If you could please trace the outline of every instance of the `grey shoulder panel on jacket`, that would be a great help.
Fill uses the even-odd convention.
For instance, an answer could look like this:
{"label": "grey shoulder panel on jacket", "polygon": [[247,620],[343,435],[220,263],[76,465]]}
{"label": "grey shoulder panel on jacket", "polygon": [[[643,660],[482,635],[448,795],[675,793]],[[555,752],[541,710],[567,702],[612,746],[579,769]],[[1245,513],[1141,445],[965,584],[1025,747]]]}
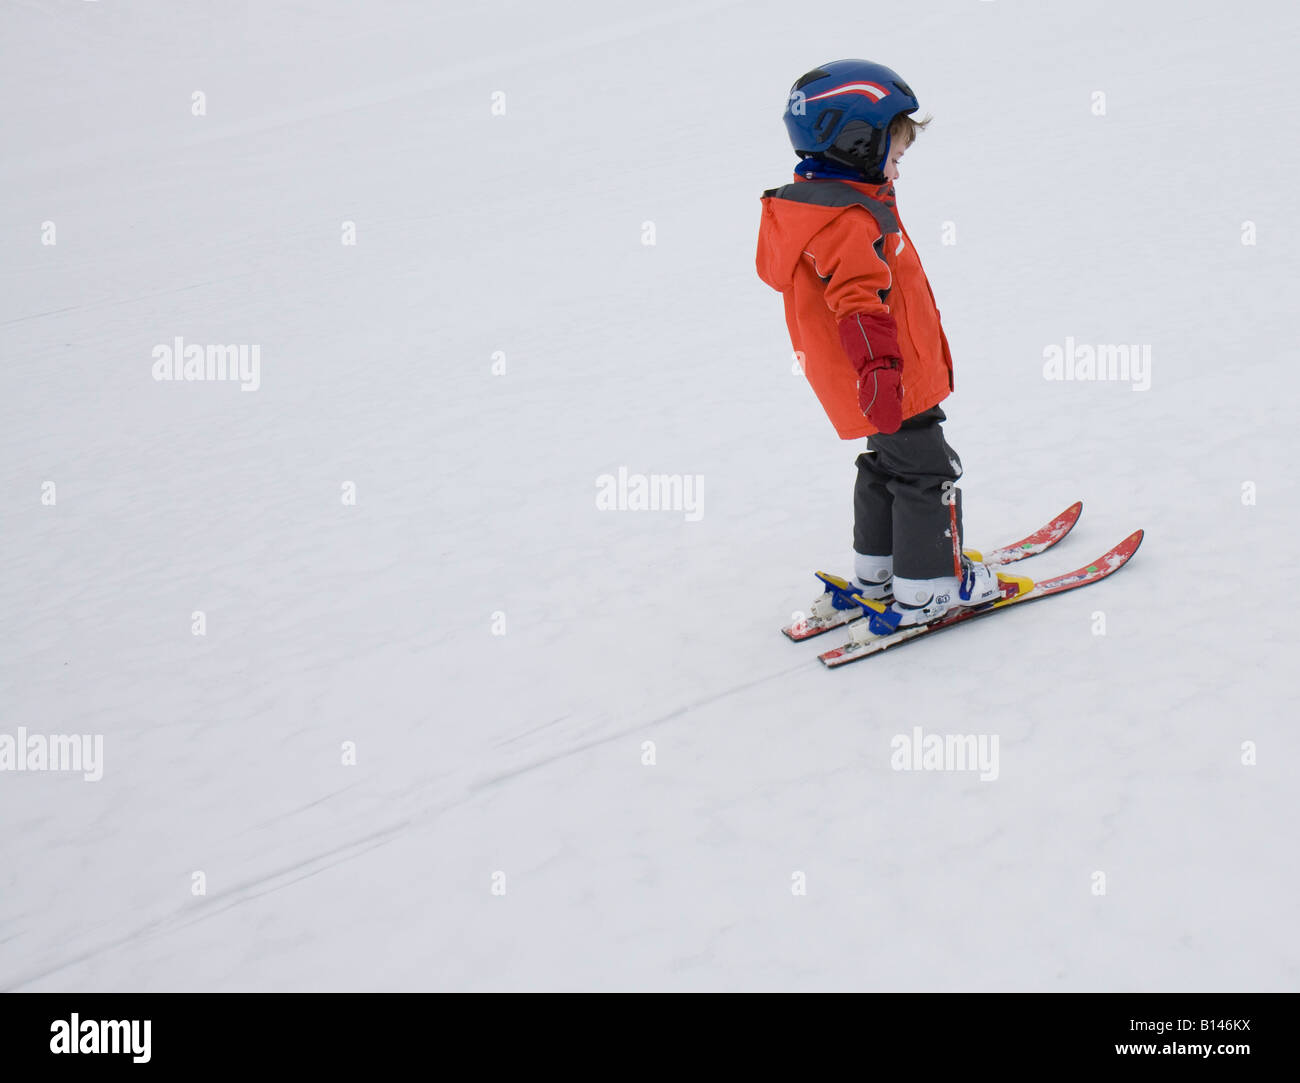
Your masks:
{"label": "grey shoulder panel on jacket", "polygon": [[790,201],[829,207],[842,207],[860,205],[867,209],[875,219],[882,233],[899,233],[898,220],[893,208],[847,185],[833,180],[822,180],[793,183],[764,191],[763,198],[778,198]]}

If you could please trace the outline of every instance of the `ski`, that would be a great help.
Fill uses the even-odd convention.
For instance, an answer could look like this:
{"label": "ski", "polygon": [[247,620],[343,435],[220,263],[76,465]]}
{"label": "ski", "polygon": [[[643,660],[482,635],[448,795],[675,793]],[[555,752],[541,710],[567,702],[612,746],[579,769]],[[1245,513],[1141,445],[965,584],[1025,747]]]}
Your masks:
{"label": "ski", "polygon": [[1096,583],[1123,567],[1136,552],[1144,536],[1143,530],[1137,530],[1098,559],[1072,572],[1037,581],[1022,577],[998,574],[1004,597],[977,608],[958,609],[929,624],[907,627],[883,636],[870,635],[865,620],[853,627],[862,631],[842,646],[819,655],[819,660],[830,669],[853,662],[927,635],[994,613],[1013,605],[1037,600]]}
{"label": "ski", "polygon": [[[820,571],[814,574],[825,584],[825,591],[814,603],[812,613],[796,620],[780,630],[792,641],[801,642],[862,617],[862,607],[851,600],[855,588],[844,578]],[[1017,542],[1007,544],[984,555],[977,550],[965,549],[965,554],[975,561],[999,565],[1010,564],[1042,553],[1059,543],[1077,523],[1082,511],[1082,502],[1076,502],[1038,530]]]}

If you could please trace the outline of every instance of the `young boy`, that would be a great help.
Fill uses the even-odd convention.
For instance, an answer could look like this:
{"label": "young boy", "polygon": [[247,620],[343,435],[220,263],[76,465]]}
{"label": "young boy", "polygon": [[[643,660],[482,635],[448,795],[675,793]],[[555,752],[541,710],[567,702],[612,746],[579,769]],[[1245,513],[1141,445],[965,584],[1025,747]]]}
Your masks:
{"label": "young boy", "polygon": [[910,87],[891,69],[863,60],[841,60],[806,73],[793,86],[783,118],[800,161],[793,183],[764,193],[756,266],[761,280],[782,293],[793,349],[802,356],[805,375],[841,438],[867,438],[867,451],[858,456],[854,503],[854,585],[865,598],[889,599],[900,626],[930,622],[954,607],[979,605],[999,597],[996,575],[987,565],[971,563],[961,552],[960,460],[943,438],[941,402],[953,388],[951,357],[934,299],[918,255],[898,217],[893,186],[903,154],[925,124],[909,116],[920,107]]}

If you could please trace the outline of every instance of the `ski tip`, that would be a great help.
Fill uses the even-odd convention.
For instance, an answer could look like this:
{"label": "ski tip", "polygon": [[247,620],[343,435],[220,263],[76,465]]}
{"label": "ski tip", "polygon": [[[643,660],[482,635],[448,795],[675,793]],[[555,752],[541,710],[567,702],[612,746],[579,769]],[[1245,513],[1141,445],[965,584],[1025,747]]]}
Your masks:
{"label": "ski tip", "polygon": [[1138,529],[1121,541],[1104,557],[1099,559],[1108,561],[1118,559],[1119,565],[1127,564],[1136,554],[1144,538],[1144,529]]}

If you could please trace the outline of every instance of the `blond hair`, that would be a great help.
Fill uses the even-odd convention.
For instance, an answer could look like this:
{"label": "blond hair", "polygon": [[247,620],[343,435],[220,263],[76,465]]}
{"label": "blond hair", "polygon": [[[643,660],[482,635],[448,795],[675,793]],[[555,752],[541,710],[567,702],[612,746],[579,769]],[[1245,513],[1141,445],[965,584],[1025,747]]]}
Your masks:
{"label": "blond hair", "polygon": [[894,117],[889,126],[889,135],[892,142],[897,142],[906,147],[911,145],[915,140],[918,134],[926,128],[933,118],[929,115],[920,121],[914,120],[911,115],[901,113]]}

